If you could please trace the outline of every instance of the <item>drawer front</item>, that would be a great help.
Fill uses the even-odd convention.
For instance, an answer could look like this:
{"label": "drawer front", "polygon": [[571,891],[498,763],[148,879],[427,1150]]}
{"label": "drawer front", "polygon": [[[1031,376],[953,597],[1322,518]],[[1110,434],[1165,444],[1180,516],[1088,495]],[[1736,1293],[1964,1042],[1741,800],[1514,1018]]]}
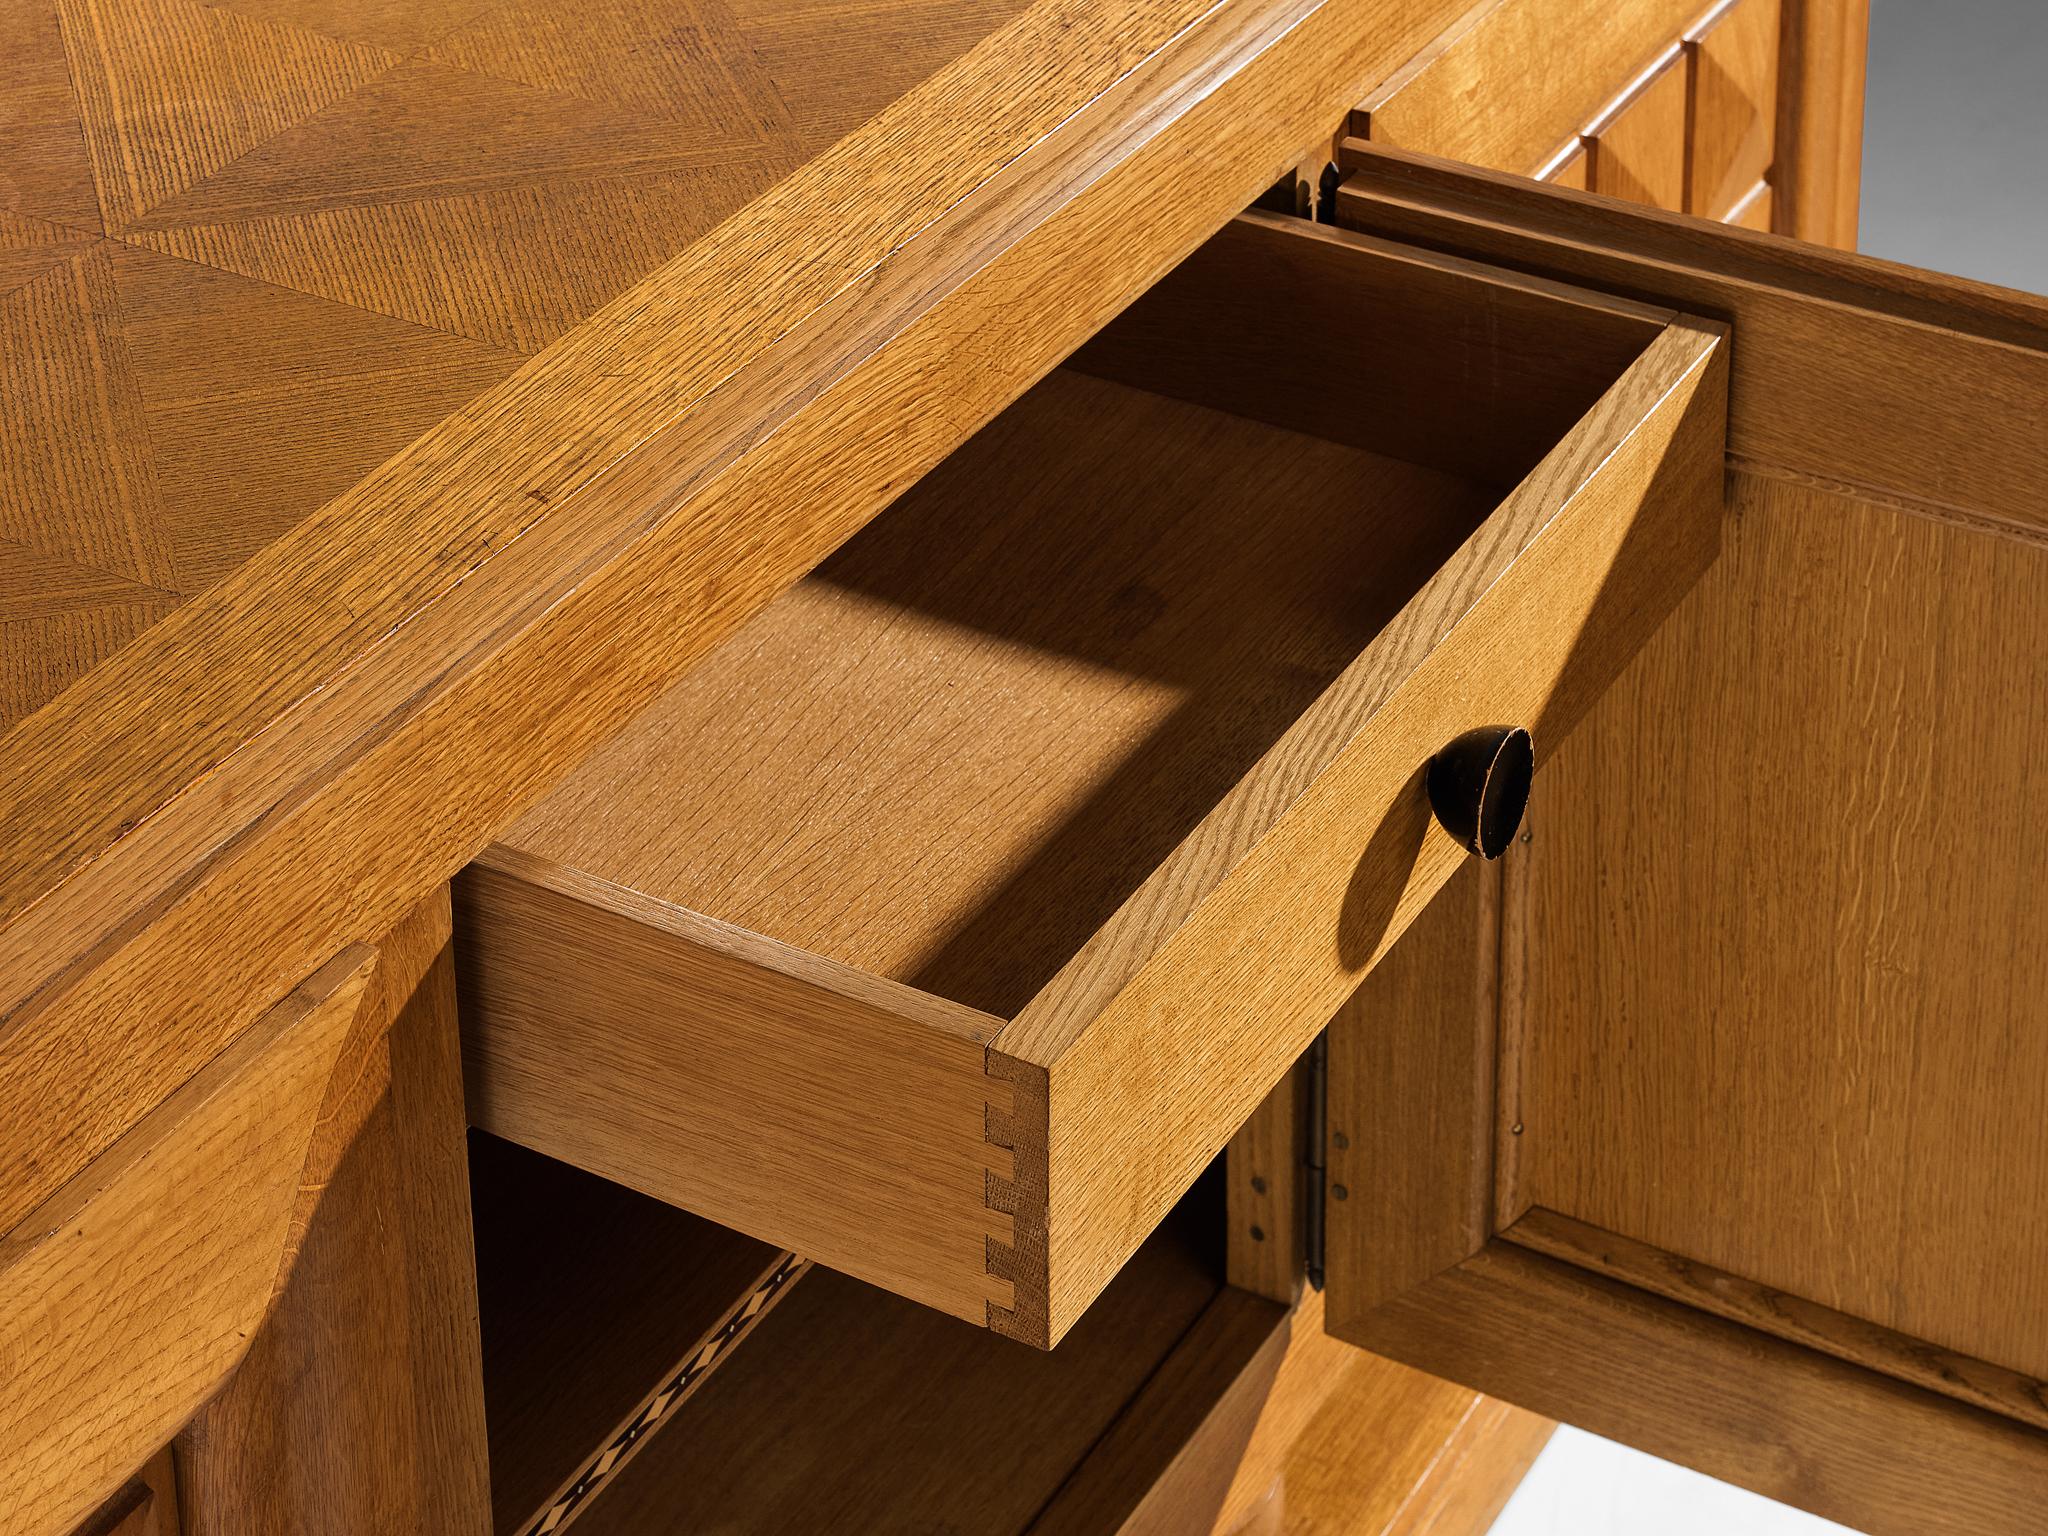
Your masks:
{"label": "drawer front", "polygon": [[488,854],[457,888],[470,1105],[481,1126],[919,1300],[1045,1346],[1062,1336],[1465,854],[1431,820],[1422,775],[1433,752],[1468,726],[1522,723],[1547,751],[1709,561],[1719,532],[1723,356],[1714,327],[1283,218],[1240,219],[681,686]]}

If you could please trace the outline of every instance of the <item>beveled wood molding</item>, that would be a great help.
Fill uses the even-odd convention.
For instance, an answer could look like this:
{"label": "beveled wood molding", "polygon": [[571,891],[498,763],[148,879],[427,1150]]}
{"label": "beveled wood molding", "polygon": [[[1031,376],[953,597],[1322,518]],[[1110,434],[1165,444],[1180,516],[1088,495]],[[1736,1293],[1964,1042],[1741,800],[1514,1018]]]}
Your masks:
{"label": "beveled wood molding", "polygon": [[0,1507],[19,1536],[62,1536],[155,1453],[229,1377],[271,1307],[304,1212],[302,1169],[338,1054],[372,990],[376,953],[353,945],[313,974],[143,1121],[0,1240],[0,1473]]}
{"label": "beveled wood molding", "polygon": [[1242,206],[1440,18],[1420,0],[1139,0],[1107,7],[1043,0],[886,109],[47,705],[0,739],[0,1224],[16,1221],[169,1094],[324,955],[387,930],[583,754]]}
{"label": "beveled wood molding", "polygon": [[1952,1352],[1882,1326],[1537,1206],[1498,1235],[1523,1247],[1897,1379],[2048,1431],[2048,1383],[1991,1363]]}
{"label": "beveled wood molding", "polygon": [[1821,1352],[1498,1239],[1419,1287],[1343,1325],[1341,1336],[1377,1352],[1878,1536],[1922,1536],[1930,1530],[2016,1536],[2038,1530],[2041,1488],[2048,1485],[2048,1433]]}
{"label": "beveled wood molding", "polygon": [[[1727,446],[1731,464],[1758,473],[1795,479],[1919,513],[1994,526],[2037,539],[2048,529],[2048,507],[2038,489],[2048,481],[2048,444],[2027,404],[2048,394],[2048,299],[1808,245],[1391,149],[1352,137],[1339,153],[1347,177],[1335,200],[1340,225],[1664,303],[1731,322],[1734,333]],[[1970,377],[1969,392],[1930,387],[1930,380]]]}

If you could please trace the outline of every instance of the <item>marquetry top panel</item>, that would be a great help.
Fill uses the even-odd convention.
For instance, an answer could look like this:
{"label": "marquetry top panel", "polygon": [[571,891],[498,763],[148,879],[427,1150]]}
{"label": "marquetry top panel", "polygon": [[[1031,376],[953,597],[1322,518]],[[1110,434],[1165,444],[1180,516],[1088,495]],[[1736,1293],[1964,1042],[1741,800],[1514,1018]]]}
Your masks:
{"label": "marquetry top panel", "polygon": [[0,729],[39,705],[193,594],[205,589],[617,295],[1024,8],[1018,0],[0,0]]}

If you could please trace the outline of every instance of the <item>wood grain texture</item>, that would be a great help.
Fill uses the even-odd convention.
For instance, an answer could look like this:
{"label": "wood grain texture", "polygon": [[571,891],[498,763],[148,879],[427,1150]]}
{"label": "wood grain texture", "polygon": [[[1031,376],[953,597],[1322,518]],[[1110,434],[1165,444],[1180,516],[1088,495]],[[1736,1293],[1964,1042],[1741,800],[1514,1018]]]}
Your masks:
{"label": "wood grain texture", "polygon": [[1732,360],[1727,447],[1735,464],[1949,517],[1986,519],[2035,531],[2047,526],[2048,438],[2038,430],[2039,401],[2048,395],[2048,301],[2017,292],[1825,250],[1372,147],[1354,138],[1343,151],[1349,176],[1337,199],[1339,222],[1390,238],[1407,238],[1727,319],[1743,339]]}
{"label": "wood grain texture", "polygon": [[475,1277],[467,1182],[448,899],[445,890],[420,905],[380,946],[373,988],[324,1103],[309,1155],[292,1260],[268,1319],[233,1378],[179,1436],[178,1451],[187,1536],[235,1536],[272,1529],[308,1536],[382,1530],[485,1536],[491,1531]]}
{"label": "wood grain texture", "polygon": [[1583,137],[1575,135],[1561,151],[1549,158],[1536,174],[1538,179],[1560,186],[1588,191],[1589,161]]}
{"label": "wood grain texture", "polygon": [[[1211,1256],[1191,1229],[1170,1223],[1142,1250],[1058,1351],[1041,1353],[826,1270],[813,1272],[586,1510],[574,1528],[581,1536],[619,1536],[689,1529],[847,1533],[933,1529],[1020,1536],[1202,1320],[1221,1292]],[[1268,1302],[1239,1299],[1269,1321],[1285,1314]]]}
{"label": "wood grain texture", "polygon": [[[589,763],[506,840],[517,852],[1009,1021],[988,1045],[989,1074],[1010,1086],[957,1095],[947,1123],[1007,1113],[988,1198],[1013,1235],[964,1205],[943,1220],[989,1239],[989,1268],[1016,1296],[990,1314],[998,1326],[1043,1344],[1057,1338],[1225,1141],[1451,866],[1450,843],[1427,828],[1418,765],[1474,711],[1494,707],[1559,732],[1706,556],[1718,517],[1714,335],[1463,267],[1271,222],[1234,241],[1241,253],[1309,245],[1304,295],[1330,290],[1331,274],[1412,269],[1428,311],[1488,317],[1469,335],[1447,319],[1439,355],[1481,354],[1510,379],[1542,356],[1557,379],[1524,404],[1564,437],[1482,523],[1473,489],[1379,454],[1071,373],[1043,384]],[[517,1092],[534,1101],[568,1079],[595,1115],[554,1114],[550,1150],[575,1159],[592,1117],[617,1127],[608,1170],[674,1140],[639,1136],[640,1120],[693,1123],[699,1088],[689,1076],[618,1073],[593,1036],[567,1052],[550,1040],[564,1009],[518,1004],[506,1025],[530,1036]],[[1428,352],[1438,327],[1380,325],[1340,304],[1291,389],[1302,396]],[[733,1221],[810,1255],[891,1283],[892,1247],[834,1231],[832,1155],[799,1184],[812,1230]],[[1139,333],[1236,333],[1202,274],[1130,317]],[[1588,344],[1625,372],[1574,426],[1575,369],[1553,365],[1588,312],[1605,320]],[[1223,376],[1241,344],[1187,342],[1149,368],[1193,397],[1218,393],[1176,363],[1194,356]],[[1464,368],[1421,364],[1410,408],[1426,445]],[[734,1145],[673,1180],[736,1184]],[[1512,630],[1526,665],[1467,683]],[[1141,351],[1114,339],[1087,364],[1129,376]],[[791,1037],[758,1057],[780,1074],[812,1048]],[[1505,388],[1482,399],[1524,441]],[[861,1070],[888,1104],[902,1098],[876,1061]],[[1382,414],[1373,432],[1391,445],[1406,418]],[[930,548],[951,538],[960,557],[934,568]],[[906,1110],[880,1124],[922,1125],[935,1110]],[[695,1051],[725,1048],[708,1017]],[[1656,337],[1631,365],[1617,343]],[[649,1082],[672,1102],[646,1108]],[[1522,690],[1485,705],[1486,687]]]}
{"label": "wood grain texture", "polygon": [[1494,1090],[1500,930],[1498,869],[1472,860],[1459,870],[1331,1020],[1329,1045],[1326,1235],[1331,1282],[1348,1308],[1371,1309],[1475,1253],[1492,1233]]}
{"label": "wood grain texture", "polygon": [[181,1536],[177,1485],[173,1451],[167,1446],[80,1526],[76,1527],[70,1536]]}
{"label": "wood grain texture", "polygon": [[1184,1536],[1211,1528],[1288,1353],[1294,1318],[1278,1303],[1228,1287],[1221,1291],[1030,1525],[1031,1536],[1090,1536],[1107,1531],[1122,1536]]}
{"label": "wood grain texture", "polygon": [[[1725,556],[1536,787],[1527,1020],[1519,1115],[1527,1124],[1516,1204],[1537,1205],[1826,1308],[2035,1379],[2048,1375],[2048,1145],[2032,1086],[2048,1078],[2047,955],[2027,938],[2048,923],[2033,857],[2048,740],[2047,548],[1741,474]],[[1767,828],[1813,827],[1820,812],[1829,856]]]}
{"label": "wood grain texture", "polygon": [[2040,1490],[2048,1473],[2048,1435],[1506,1243],[1494,1242],[1476,1257],[1379,1310],[1341,1325],[1345,1338],[1541,1414],[1551,1415],[1878,1536],[1914,1536],[1933,1529],[2015,1536],[2038,1528]]}
{"label": "wood grain texture", "polygon": [[1235,1460],[1231,1484],[1215,1511],[1211,1527],[1217,1536],[1236,1536],[1266,1517],[1276,1531],[1284,1528],[1284,1481],[1288,1454],[1316,1418],[1360,1354],[1324,1328],[1324,1292],[1304,1288],[1294,1306],[1283,1359],[1259,1408],[1258,1421]]}
{"label": "wood grain texture", "polygon": [[1935,1347],[1874,1324],[1537,1207],[1520,1217],[1501,1236],[1532,1250],[1611,1277],[1645,1291],[1695,1307],[2041,1429],[2048,1429],[2048,1382]]}
{"label": "wood grain texture", "polygon": [[1743,195],[1725,217],[1725,222],[1740,228],[1761,232],[1769,232],[1774,228],[1775,200],[1773,189],[1768,183],[1759,182]]}
{"label": "wood grain texture", "polygon": [[988,1176],[1011,1168],[986,1142],[991,1100],[1007,1110],[1010,1096],[984,1074],[984,1048],[1001,1021],[501,845],[459,881],[469,1115],[482,1128],[975,1322],[1012,1301],[1011,1287],[987,1275],[986,1241],[1014,1230],[985,1207]]}
{"label": "wood grain texture", "polygon": [[1870,0],[1782,0],[1780,99],[1776,134],[1778,163],[1785,169],[1773,183],[1786,206],[1778,213],[1776,228],[1802,239],[1851,251],[1856,247],[1863,136],[1864,100]]}
{"label": "wood grain texture", "polygon": [[[1260,189],[1365,80],[1438,21],[1426,0],[1278,0],[1213,8],[1194,0],[1138,0],[1106,10],[1045,0],[903,95],[495,386],[8,731],[0,854],[1,1219],[17,1219],[170,1092],[344,937],[385,932],[566,767]],[[1198,171],[1167,196],[1137,196],[1167,164]]]}
{"label": "wood grain texture", "polygon": [[1232,1286],[1284,1304],[1293,1304],[1302,1287],[1304,1258],[1304,1204],[1308,1197],[1302,1178],[1306,1131],[1303,1098],[1307,1088],[1300,1065],[1290,1069],[1234,1135],[1226,1150],[1228,1228],[1226,1277]]}
{"label": "wood grain texture", "polygon": [[994,1050],[1047,1071],[1048,1280],[1054,1338],[1233,1131],[1457,864],[1462,852],[1429,821],[1417,787],[1423,764],[1451,733],[1475,719],[1527,721],[1539,744],[1565,733],[1707,560],[1718,538],[1724,374],[1717,331],[1676,320],[1565,440],[1272,747],[1270,751],[998,1037]]}
{"label": "wood grain texture", "polygon": [[1687,35],[1690,98],[1686,213],[1734,222],[1733,212],[1756,185],[1769,179],[1773,170],[1778,91],[1780,14],[1778,0],[1728,0]]}
{"label": "wood grain texture", "polygon": [[1517,174],[1534,174],[1561,143],[1593,122],[1612,98],[1675,42],[1701,9],[1700,0],[1481,0],[1369,95],[1353,118],[1353,133],[1376,142]]}
{"label": "wood grain texture", "polygon": [[1675,42],[1612,109],[1586,130],[1589,160],[1587,186],[1595,193],[1677,212],[1687,210],[1691,54]]}
{"label": "wood grain texture", "polygon": [[476,1132],[470,1146],[494,1531],[504,1536],[560,1531],[738,1348],[808,1270],[796,1257],[501,1140]]}
{"label": "wood grain texture", "polygon": [[300,1171],[331,1068],[365,997],[375,957],[354,947],[320,969],[136,1128],[0,1240],[0,1414],[0,1506],[21,1536],[63,1536],[159,1450],[232,1371],[271,1303],[301,1187]]}
{"label": "wood grain texture", "polygon": [[1484,1536],[1556,1427],[1553,1421],[1379,1356],[1356,1355],[1348,1361],[1323,1408],[1290,1450],[1285,1465],[1283,1532],[1288,1536]]}

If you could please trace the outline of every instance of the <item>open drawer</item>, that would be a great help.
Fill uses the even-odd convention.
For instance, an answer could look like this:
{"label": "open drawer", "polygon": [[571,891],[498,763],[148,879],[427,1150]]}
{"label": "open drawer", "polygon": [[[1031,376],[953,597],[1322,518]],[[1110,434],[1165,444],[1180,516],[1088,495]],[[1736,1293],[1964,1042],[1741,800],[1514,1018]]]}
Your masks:
{"label": "open drawer", "polygon": [[481,1127],[906,1296],[1044,1346],[1061,1337],[1465,854],[1431,822],[1422,780],[1431,753],[1467,727],[1513,722],[1552,747],[1712,558],[1720,523],[1726,347],[1715,325],[1286,218],[1240,218],[683,681],[492,848],[456,885],[471,1115]]}

